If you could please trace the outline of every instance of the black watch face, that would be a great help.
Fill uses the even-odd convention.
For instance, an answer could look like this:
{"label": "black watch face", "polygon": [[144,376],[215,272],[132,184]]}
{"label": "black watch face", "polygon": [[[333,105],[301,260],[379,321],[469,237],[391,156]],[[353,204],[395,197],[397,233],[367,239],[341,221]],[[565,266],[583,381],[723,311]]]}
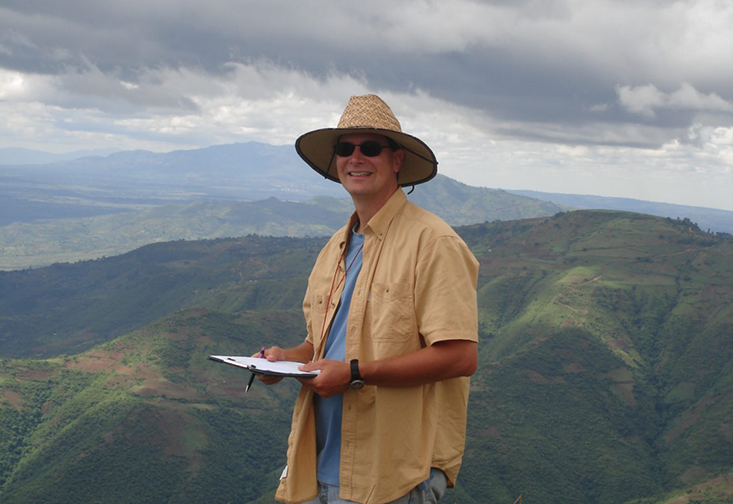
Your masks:
{"label": "black watch face", "polygon": [[349,383],[349,388],[353,390],[357,390],[362,389],[365,385],[364,381],[362,380],[354,380]]}

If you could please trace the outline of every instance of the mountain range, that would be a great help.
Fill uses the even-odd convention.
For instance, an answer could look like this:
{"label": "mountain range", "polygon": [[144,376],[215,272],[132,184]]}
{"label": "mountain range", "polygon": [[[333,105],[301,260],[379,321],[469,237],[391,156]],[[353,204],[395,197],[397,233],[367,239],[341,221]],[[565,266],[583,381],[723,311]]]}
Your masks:
{"label": "mountain range", "polygon": [[[42,165],[0,165],[0,269],[16,269],[116,255],[153,242],[174,240],[245,236],[251,234],[278,236],[328,236],[345,222],[353,207],[340,185],[326,180],[307,167],[290,146],[275,146],[252,142],[161,154],[139,151],[117,153],[104,157],[88,157]],[[502,191],[468,186],[442,176],[428,184],[416,187],[410,197],[455,225],[549,215],[564,210],[560,206]]]}
{"label": "mountain range", "polygon": [[[45,153],[25,152],[26,156],[5,157],[0,162],[0,270],[18,269],[110,256],[126,252],[149,243],[182,239],[205,239],[256,234],[275,236],[322,236],[330,234],[344,222],[351,208],[350,202],[339,185],[317,176],[297,156],[292,146],[277,146],[251,142],[160,154],[142,151],[120,152],[105,156],[84,156],[80,151],[72,160],[45,155],[51,162],[43,164],[27,164]],[[675,218],[690,218],[705,230],[733,233],[733,212],[693,207],[681,207],[622,199],[513,192],[469,186],[440,175],[433,182],[415,187],[409,197],[454,225],[546,216],[571,208],[608,208],[633,211]],[[0,155],[16,153],[3,149]]]}
{"label": "mountain range", "polygon": [[[469,504],[490,502],[559,503],[639,504],[730,503],[733,494],[733,238],[703,231],[689,219],[673,219],[626,212],[583,210],[536,218],[479,223],[456,228],[481,263],[478,290],[480,327],[479,368],[472,380],[465,460],[457,485],[444,500]],[[270,503],[282,468],[296,384],[290,380],[269,388],[257,383],[247,395],[243,393],[248,373],[207,360],[209,354],[253,354],[264,344],[294,345],[304,337],[300,305],[308,273],[325,237],[249,237],[155,243],[118,256],[0,273],[0,501],[13,503],[112,502],[217,502]]]}
{"label": "mountain range", "polygon": [[106,156],[120,151],[120,149],[99,149],[79,150],[61,154],[52,153],[43,151],[11,147],[9,148],[0,148],[0,165],[27,165],[46,164],[64,162],[86,157],[97,156]]}

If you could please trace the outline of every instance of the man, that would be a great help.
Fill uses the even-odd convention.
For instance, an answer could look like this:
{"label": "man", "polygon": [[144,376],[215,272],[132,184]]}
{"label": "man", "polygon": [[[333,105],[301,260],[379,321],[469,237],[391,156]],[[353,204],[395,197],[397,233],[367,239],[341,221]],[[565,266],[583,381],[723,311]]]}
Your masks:
{"label": "man", "polygon": [[[307,330],[305,342],[289,350],[273,346],[264,353],[268,359],[306,362],[303,370],[320,370],[317,377],[299,379],[303,385],[294,409],[287,461],[275,498],[286,503],[402,503],[437,502],[447,486],[454,486],[463,455],[469,379],[477,367],[477,321],[476,288],[478,263],[465,244],[443,220],[409,202],[400,186],[413,186],[430,180],[437,173],[437,162],[431,149],[419,139],[404,133],[390,108],[377,95],[352,96],[337,127],[307,132],[296,141],[297,152],[313,169],[330,179],[341,183],[353,200],[355,211],[347,225],[335,234],[321,252],[312,271],[303,305]],[[260,377],[268,385],[278,380]]]}

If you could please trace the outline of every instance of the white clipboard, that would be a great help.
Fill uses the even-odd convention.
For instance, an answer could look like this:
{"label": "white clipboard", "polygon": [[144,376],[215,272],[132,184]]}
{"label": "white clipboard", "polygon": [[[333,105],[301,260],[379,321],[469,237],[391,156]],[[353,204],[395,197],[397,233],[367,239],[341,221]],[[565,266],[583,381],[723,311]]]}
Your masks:
{"label": "white clipboard", "polygon": [[255,357],[233,356],[210,355],[209,359],[226,364],[247,369],[253,373],[270,376],[287,377],[310,378],[317,376],[321,370],[303,371],[297,368],[305,364],[301,362],[289,361],[277,361],[271,362],[264,358]]}

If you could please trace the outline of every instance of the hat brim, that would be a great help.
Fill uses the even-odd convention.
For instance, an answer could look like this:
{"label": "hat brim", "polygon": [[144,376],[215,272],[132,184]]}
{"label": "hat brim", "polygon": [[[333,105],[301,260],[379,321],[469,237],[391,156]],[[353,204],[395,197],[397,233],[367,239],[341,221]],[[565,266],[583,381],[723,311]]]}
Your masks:
{"label": "hat brim", "polygon": [[405,155],[399,174],[398,182],[400,186],[412,186],[426,182],[434,178],[437,173],[437,160],[432,150],[421,140],[408,134],[386,129],[374,128],[326,128],[305,133],[296,140],[295,146],[297,152],[303,160],[317,172],[331,180],[340,183],[335,165],[334,146],[340,137],[347,134],[356,134],[365,133],[381,135],[392,139],[404,149]]}

